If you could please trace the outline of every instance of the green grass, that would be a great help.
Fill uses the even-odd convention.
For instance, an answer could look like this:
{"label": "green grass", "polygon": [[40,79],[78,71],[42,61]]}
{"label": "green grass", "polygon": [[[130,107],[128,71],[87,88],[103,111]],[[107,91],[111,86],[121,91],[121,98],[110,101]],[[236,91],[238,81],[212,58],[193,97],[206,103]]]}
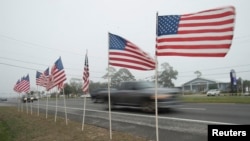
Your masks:
{"label": "green grass", "polygon": [[196,103],[235,103],[246,104],[250,104],[250,96],[228,96],[230,95],[222,96],[224,95],[220,96],[214,96],[198,95],[184,95],[186,96],[181,96],[181,100],[182,98],[183,102]]}
{"label": "green grass", "polygon": [[[50,116],[46,119],[44,114],[40,113],[40,115],[38,118],[37,114],[30,115],[25,112],[18,112],[16,107],[0,107],[0,141],[110,141],[109,133],[109,129],[99,127],[91,125],[85,124],[83,132],[81,128],[81,123],[69,120],[67,126],[65,123],[65,119],[58,117],[56,123],[54,120],[54,116]],[[112,131],[112,141],[150,141],[148,139],[130,134],[116,131]]]}

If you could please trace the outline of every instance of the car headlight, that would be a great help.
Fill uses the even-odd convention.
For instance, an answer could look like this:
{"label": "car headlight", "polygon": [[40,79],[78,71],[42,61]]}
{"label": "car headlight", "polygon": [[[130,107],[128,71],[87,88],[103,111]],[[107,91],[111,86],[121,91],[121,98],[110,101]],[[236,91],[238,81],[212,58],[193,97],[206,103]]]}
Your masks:
{"label": "car headlight", "polygon": [[154,99],[156,99],[157,96],[157,99],[166,99],[171,97],[171,95],[167,94],[159,94],[156,96],[157,95],[153,95],[149,98]]}

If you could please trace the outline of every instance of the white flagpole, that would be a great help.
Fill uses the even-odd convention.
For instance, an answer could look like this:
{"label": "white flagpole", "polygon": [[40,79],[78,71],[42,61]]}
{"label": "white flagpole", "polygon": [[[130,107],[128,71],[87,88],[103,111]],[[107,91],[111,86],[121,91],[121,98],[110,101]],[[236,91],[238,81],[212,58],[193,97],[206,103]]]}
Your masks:
{"label": "white flagpole", "polygon": [[46,108],[46,118],[47,120],[48,110],[48,92],[50,91],[47,91],[46,97],[47,95]]}
{"label": "white flagpole", "polygon": [[18,108],[18,112],[20,112],[20,93],[18,93],[17,102]]}
{"label": "white flagpole", "polygon": [[33,99],[32,101],[30,98],[30,105],[31,111],[30,109],[31,112],[31,116],[33,111],[32,111]]}
{"label": "white flagpole", "polygon": [[57,92],[55,93],[56,101],[56,105],[55,109],[56,107],[55,114],[55,121],[56,123],[57,115],[57,104],[58,106],[57,101]]}
{"label": "white flagpole", "polygon": [[65,97],[64,87],[63,89],[64,100],[65,112],[65,121],[67,126],[68,124],[67,117],[66,104],[65,98],[66,96]]}
{"label": "white flagpole", "polygon": [[[157,53],[155,56],[155,118],[156,134],[156,141],[159,141],[159,137],[158,124],[158,97],[157,99],[158,95],[158,66]],[[156,39],[158,35],[158,13],[157,11],[156,18]],[[157,44],[156,42],[155,49],[156,49]]]}
{"label": "white flagpole", "polygon": [[84,124],[85,118],[85,114],[86,100],[86,95],[84,98],[83,110],[83,114],[82,125],[82,132],[84,129]]}
{"label": "white flagpole", "polygon": [[[23,102],[21,103],[21,111],[23,112],[23,105],[24,105]],[[21,93],[20,93],[21,94]],[[22,101],[22,100],[21,101]]]}
{"label": "white flagpole", "polygon": [[26,111],[28,115],[28,103],[27,105],[28,101],[28,96],[26,99]]}
{"label": "white flagpole", "polygon": [[39,105],[40,105],[39,101],[40,97],[40,93],[38,89],[38,84],[37,86],[38,98],[37,111],[37,116],[39,116]]}
{"label": "white flagpole", "polygon": [[[111,106],[110,91],[110,77],[109,70],[110,72],[109,58],[110,58],[109,53],[109,46],[110,42],[109,44],[110,39],[108,38],[108,97],[109,111],[109,121],[110,125],[109,123],[110,131],[110,138],[112,141],[112,125],[111,120],[112,122],[111,117]],[[109,33],[108,32],[108,37],[109,37]]]}
{"label": "white flagpole", "polygon": [[[84,130],[84,122],[85,122],[86,95],[85,95],[85,97],[84,97],[84,103],[83,103],[83,119],[82,119],[82,131]],[[89,59],[87,58],[87,53],[88,51],[86,51],[85,62],[86,63],[86,59]],[[86,64],[84,65],[84,75],[85,75],[85,68],[86,66],[85,66]],[[85,90],[83,90],[83,94],[88,94],[85,92]],[[83,87],[85,85],[85,82],[83,82]],[[89,81],[89,78],[88,78],[88,81]],[[87,61],[88,61],[88,60]],[[88,63],[88,62],[87,62]],[[88,68],[89,69],[89,68]],[[84,76],[83,76],[84,77]],[[88,76],[89,77],[89,76]],[[89,87],[89,86],[88,86]],[[89,88],[88,89],[89,89]]]}

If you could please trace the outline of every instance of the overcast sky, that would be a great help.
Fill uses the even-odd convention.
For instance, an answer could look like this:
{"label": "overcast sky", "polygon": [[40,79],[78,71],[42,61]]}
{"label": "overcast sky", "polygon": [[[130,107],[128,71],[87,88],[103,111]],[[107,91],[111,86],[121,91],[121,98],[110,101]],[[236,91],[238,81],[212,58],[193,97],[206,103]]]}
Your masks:
{"label": "overcast sky", "polygon": [[[101,78],[106,72],[108,57],[108,32],[121,36],[127,39],[137,45],[152,56],[154,56],[155,48],[156,28],[156,12],[160,15],[186,14],[229,5],[235,6],[236,10],[236,19],[233,43],[229,52],[224,58],[201,58],[179,57],[158,57],[159,64],[166,62],[179,72],[178,79],[174,81],[177,87],[184,83],[195,78],[194,72],[198,70],[202,73],[202,77],[225,82],[230,82],[229,73],[232,68],[236,71],[236,76],[246,80],[250,80],[250,47],[250,34],[249,32],[250,18],[249,0],[177,0],[76,0],[0,0],[0,81],[1,85],[0,90],[0,96],[16,96],[13,87],[19,78],[30,74],[31,88],[36,90],[35,79],[36,71],[44,71],[47,67],[51,67],[56,60],[61,56],[62,61],[64,66],[68,81],[72,78],[77,78],[82,79],[83,68],[86,50],[88,50],[90,73],[90,80],[95,82],[100,81],[107,81]],[[150,76],[154,75],[155,71],[139,71],[129,69],[137,79],[144,79]],[[118,70],[120,68],[114,67]]]}

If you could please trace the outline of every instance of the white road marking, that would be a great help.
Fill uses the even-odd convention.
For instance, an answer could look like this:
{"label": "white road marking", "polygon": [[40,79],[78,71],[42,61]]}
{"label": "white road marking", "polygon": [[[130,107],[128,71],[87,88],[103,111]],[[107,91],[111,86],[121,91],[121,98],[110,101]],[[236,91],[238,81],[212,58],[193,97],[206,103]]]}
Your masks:
{"label": "white road marking", "polygon": [[190,110],[196,110],[205,111],[207,109],[203,108],[181,108],[179,109]]}

